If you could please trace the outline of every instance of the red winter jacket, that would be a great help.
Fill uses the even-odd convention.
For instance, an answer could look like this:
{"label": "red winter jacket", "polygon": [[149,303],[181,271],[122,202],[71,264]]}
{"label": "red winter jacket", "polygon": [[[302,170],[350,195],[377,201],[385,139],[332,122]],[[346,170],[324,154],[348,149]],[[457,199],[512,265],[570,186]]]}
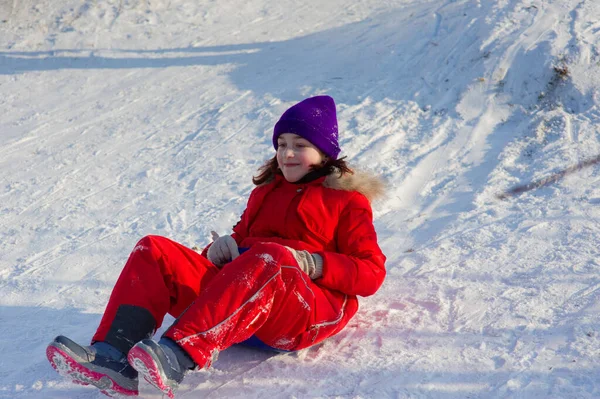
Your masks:
{"label": "red winter jacket", "polygon": [[[257,187],[252,191],[246,208],[232,235],[239,247],[249,247],[258,242],[273,242],[318,254],[323,258],[323,276],[313,281],[322,289],[323,309],[316,309],[316,320],[330,320],[338,317],[338,331],[349,321],[358,308],[357,295],[366,296],[374,294],[382,284],[386,273],[384,265],[386,259],[379,247],[372,219],[371,200],[382,193],[382,185],[377,178],[358,172],[353,175],[347,174],[340,178],[336,173],[305,184],[288,183],[283,176],[277,175],[273,181]],[[203,253],[206,257],[207,247]]]}

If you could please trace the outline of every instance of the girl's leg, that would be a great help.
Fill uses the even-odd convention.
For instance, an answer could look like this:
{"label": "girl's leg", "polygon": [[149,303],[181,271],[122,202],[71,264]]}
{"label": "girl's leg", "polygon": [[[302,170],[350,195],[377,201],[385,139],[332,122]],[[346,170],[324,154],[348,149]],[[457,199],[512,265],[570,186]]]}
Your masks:
{"label": "girl's leg", "polygon": [[219,269],[198,253],[171,240],[158,236],[148,236],[141,239],[133,250],[114,287],[100,324],[93,338],[93,342],[104,341],[117,348],[126,355],[133,345],[142,339],[150,337],[161,324],[166,313],[177,317],[194,301],[201,291],[218,273]]}
{"label": "girl's leg", "polygon": [[138,373],[128,364],[126,356],[130,348],[138,341],[151,335],[162,322],[164,315],[168,312],[177,317],[194,300],[203,285],[207,284],[219,270],[203,257],[191,250],[163,237],[149,236],[142,239],[134,249],[114,288],[99,328],[93,339],[93,346],[82,346],[64,336],[57,336],[47,348],[47,356],[52,366],[61,374],[77,383],[94,385],[107,395],[138,396]]}
{"label": "girl's leg", "polygon": [[136,344],[128,355],[129,362],[150,383],[172,398],[174,389],[182,380],[186,371],[178,362],[176,352],[182,352],[191,357],[197,367],[208,367],[218,352],[234,344],[242,342],[254,335],[267,344],[276,348],[293,350],[309,346],[339,331],[356,310],[342,293],[340,298],[328,298],[328,292],[319,288],[305,273],[300,270],[294,257],[284,246],[271,243],[256,244],[222,269],[205,288],[194,302],[167,331],[159,343],[146,339]]}
{"label": "girl's leg", "polygon": [[[208,367],[218,351],[245,340],[252,336],[267,319],[275,303],[279,303],[289,296],[281,276],[282,264],[297,266],[295,259],[290,252],[281,245],[261,243],[255,245],[223,268],[202,291],[194,302],[167,331],[159,343],[146,339],[139,342],[130,350],[128,357],[129,363],[149,382],[169,397],[174,398],[173,391],[182,380],[186,371],[178,362],[176,352],[180,351],[191,357],[197,367]],[[290,317],[302,324],[302,320],[308,318],[309,311],[303,306],[289,306]],[[176,345],[174,352],[171,345]],[[297,297],[293,303],[298,303]]]}
{"label": "girl's leg", "polygon": [[[255,335],[261,342],[276,349],[291,350],[298,350],[312,346],[336,334],[343,329],[358,310],[358,302],[356,297],[347,295],[340,292],[323,289],[297,267],[282,266],[282,278],[286,287],[287,297],[282,301],[274,302],[269,317],[261,327],[256,331]],[[298,311],[309,317],[298,319],[296,315]]]}
{"label": "girl's leg", "polygon": [[[287,335],[293,336],[305,330],[310,321],[313,304],[309,278],[301,273],[293,256],[285,247],[275,244],[261,243],[254,246],[228,265],[208,284],[195,301],[169,329],[164,335],[181,346],[199,367],[208,366],[213,356],[221,350],[250,338],[270,318],[280,320],[278,328],[282,336]],[[286,268],[295,270],[288,275]],[[285,318],[285,323],[281,323],[281,317]]]}

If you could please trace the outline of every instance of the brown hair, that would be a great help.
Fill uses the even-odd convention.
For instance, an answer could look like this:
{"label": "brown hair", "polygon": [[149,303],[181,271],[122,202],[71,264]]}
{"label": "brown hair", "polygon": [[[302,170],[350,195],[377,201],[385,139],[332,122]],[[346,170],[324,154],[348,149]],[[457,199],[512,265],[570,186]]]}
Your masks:
{"label": "brown hair", "polygon": [[[278,166],[276,156],[266,161],[258,170],[258,176],[254,176],[252,180],[255,185],[260,185],[268,182],[273,179],[277,175],[282,175],[282,173]],[[348,165],[345,160],[346,156],[341,158],[334,160],[328,159],[323,165],[313,165],[312,168],[313,171],[321,169],[325,169],[323,175],[329,175],[335,172],[338,173],[341,178],[345,173],[354,174],[353,170]]]}

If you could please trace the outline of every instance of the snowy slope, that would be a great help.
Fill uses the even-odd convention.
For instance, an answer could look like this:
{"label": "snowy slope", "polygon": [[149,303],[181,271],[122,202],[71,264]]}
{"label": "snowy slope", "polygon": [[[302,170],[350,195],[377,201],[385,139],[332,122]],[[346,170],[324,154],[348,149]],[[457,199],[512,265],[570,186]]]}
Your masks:
{"label": "snowy slope", "polygon": [[[376,225],[387,260],[388,279],[376,295],[362,300],[362,308],[346,330],[320,346],[294,354],[276,356],[238,347],[223,352],[213,369],[190,375],[179,391],[180,397],[495,398],[600,398],[600,166],[592,166],[542,188],[500,201],[496,195],[511,187],[538,179],[600,154],[600,3],[594,0],[353,0],[218,0],[0,0],[0,398],[99,398],[97,390],[70,384],[58,376],[45,360],[44,347],[58,333],[86,343],[93,334],[118,273],[137,240],[147,234],[161,234],[188,245],[209,243],[212,228],[226,234],[243,210],[255,169],[273,153],[270,140],[273,123],[287,107],[309,95],[327,93],[337,99],[343,152],[352,163],[379,173],[388,181],[388,198],[375,204]],[[142,396],[153,397],[151,388],[144,386]]]}

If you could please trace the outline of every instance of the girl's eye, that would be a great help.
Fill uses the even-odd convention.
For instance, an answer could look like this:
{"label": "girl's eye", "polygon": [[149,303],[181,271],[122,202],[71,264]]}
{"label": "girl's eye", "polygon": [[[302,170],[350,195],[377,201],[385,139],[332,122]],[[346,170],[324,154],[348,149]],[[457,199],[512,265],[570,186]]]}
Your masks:
{"label": "girl's eye", "polygon": [[284,143],[278,143],[278,147],[284,147],[287,145]]}

